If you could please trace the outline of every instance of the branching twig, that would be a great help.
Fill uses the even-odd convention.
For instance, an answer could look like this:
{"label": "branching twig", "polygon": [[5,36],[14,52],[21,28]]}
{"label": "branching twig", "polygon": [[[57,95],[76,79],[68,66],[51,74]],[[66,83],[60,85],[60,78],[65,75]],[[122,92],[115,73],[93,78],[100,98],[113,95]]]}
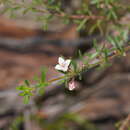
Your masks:
{"label": "branching twig", "polygon": [[[84,72],[89,70],[90,69],[100,66],[100,65],[102,62],[102,60],[100,59],[96,59],[95,62],[96,63],[94,63],[90,65],[88,66],[90,67],[86,66],[85,66],[82,68],[80,73],[84,73]],[[118,53],[112,52],[108,55],[108,59],[111,60],[117,56],[121,55]],[[62,77],[55,78],[51,80],[47,81],[50,82],[51,82],[51,83],[58,80],[58,81],[64,78],[64,76],[60,76]],[[130,45],[128,45],[125,47],[125,51],[126,53],[129,49],[130,51]],[[77,76],[77,73],[76,73],[72,75],[71,74],[69,78]],[[79,73],[78,72],[78,74],[79,74]],[[94,61],[93,61],[93,62],[94,62]]]}
{"label": "branching twig", "polygon": [[61,17],[66,17],[72,19],[90,19],[94,20],[97,19],[104,19],[104,17],[102,16],[90,15],[92,16],[86,15],[71,15],[67,14],[64,12],[59,12],[61,13],[55,12],[51,13],[53,12],[49,12],[45,10],[34,8],[32,9],[34,9],[38,12],[45,13],[50,13],[54,15],[54,16]]}

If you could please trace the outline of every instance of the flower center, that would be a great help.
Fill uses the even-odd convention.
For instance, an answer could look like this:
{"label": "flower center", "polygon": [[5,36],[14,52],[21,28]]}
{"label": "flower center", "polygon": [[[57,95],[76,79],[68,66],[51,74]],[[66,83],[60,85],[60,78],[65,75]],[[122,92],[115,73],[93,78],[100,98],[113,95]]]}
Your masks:
{"label": "flower center", "polygon": [[66,67],[66,65],[64,61],[61,65],[62,67]]}

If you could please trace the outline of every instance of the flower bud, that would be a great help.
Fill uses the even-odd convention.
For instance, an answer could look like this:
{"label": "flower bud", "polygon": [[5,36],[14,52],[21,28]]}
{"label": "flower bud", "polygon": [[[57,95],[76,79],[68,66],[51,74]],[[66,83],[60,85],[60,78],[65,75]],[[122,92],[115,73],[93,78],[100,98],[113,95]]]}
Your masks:
{"label": "flower bud", "polygon": [[76,88],[76,82],[73,80],[71,80],[68,84],[68,88],[71,92],[72,91]]}

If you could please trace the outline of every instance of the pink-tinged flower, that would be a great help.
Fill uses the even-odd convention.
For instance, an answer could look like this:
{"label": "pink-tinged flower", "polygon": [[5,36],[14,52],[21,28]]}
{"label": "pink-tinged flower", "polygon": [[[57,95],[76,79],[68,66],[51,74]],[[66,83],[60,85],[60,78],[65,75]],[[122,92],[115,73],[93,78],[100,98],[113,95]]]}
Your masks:
{"label": "pink-tinged flower", "polygon": [[55,69],[60,71],[67,72],[70,64],[71,62],[71,60],[69,59],[65,60],[64,58],[60,57],[59,56],[58,63],[55,67]]}
{"label": "pink-tinged flower", "polygon": [[73,80],[69,82],[68,84],[68,88],[71,92],[72,91],[76,88],[76,85],[75,80],[74,82]]}

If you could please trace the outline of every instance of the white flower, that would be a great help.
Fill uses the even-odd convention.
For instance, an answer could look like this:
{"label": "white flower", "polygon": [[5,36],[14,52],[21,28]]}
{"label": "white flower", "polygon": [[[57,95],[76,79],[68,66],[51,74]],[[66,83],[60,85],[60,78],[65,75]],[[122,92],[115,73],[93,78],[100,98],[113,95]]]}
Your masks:
{"label": "white flower", "polygon": [[74,81],[70,81],[68,85],[68,89],[71,91],[75,89],[76,87],[76,83]]}
{"label": "white flower", "polygon": [[71,61],[70,59],[64,60],[64,58],[60,57],[59,56],[58,63],[55,67],[56,70],[59,70],[64,72],[68,71],[69,66]]}

